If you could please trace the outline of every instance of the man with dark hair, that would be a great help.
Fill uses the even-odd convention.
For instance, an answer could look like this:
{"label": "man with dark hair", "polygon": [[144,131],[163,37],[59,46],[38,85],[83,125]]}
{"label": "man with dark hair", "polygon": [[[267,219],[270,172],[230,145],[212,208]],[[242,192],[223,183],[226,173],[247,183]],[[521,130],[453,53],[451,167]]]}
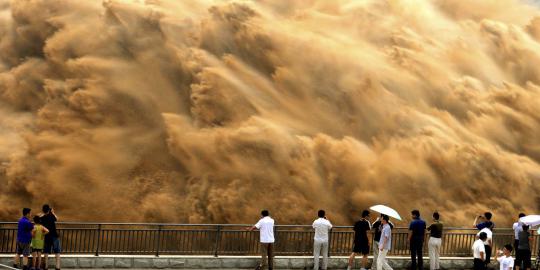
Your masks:
{"label": "man with dark hair", "polygon": [[497,254],[497,262],[498,260],[500,266],[500,270],[512,270],[514,266],[514,259],[511,257],[512,247],[510,244],[506,244],[503,249],[503,251],[499,250]]}
{"label": "man with dark hair", "polygon": [[30,246],[32,239],[32,231],[34,227],[30,220],[31,210],[30,208],[23,208],[22,212],[22,216],[18,222],[17,239],[16,244],[17,250],[16,254],[14,258],[14,267],[17,269],[20,261],[20,255],[23,255],[23,259],[22,268],[24,270],[28,269],[28,258],[30,254]]}
{"label": "man with dark hair", "polygon": [[485,211],[484,216],[480,215],[476,217],[473,225],[481,232],[485,232],[487,236],[487,238],[484,244],[485,244],[485,259],[486,269],[488,265],[489,265],[492,251],[493,240],[492,238],[493,234],[492,232],[495,226],[495,225],[491,220],[492,216],[492,212],[486,212]]}
{"label": "man with dark hair", "polygon": [[473,245],[473,255],[474,259],[473,263],[474,263],[473,269],[476,270],[485,270],[486,266],[485,261],[485,247],[484,242],[487,238],[487,234],[485,232],[481,232],[479,235],[479,239],[476,240]]}
{"label": "man with dark hair", "polygon": [[59,220],[53,209],[46,203],[42,208],[43,214],[40,218],[43,226],[48,229],[49,233],[45,235],[43,254],[44,253],[45,270],[49,269],[48,268],[48,257],[53,251],[55,255],[55,269],[60,270],[61,267],[60,262],[60,255],[61,249],[60,245],[59,236],[56,229],[56,222]]}
{"label": "man with dark hair", "polygon": [[432,216],[433,216],[433,223],[426,229],[430,232],[430,236],[428,246],[430,262],[430,270],[436,270],[440,269],[440,250],[442,242],[443,225],[440,221],[440,216],[438,212],[434,212]]}
{"label": "man with dark hair", "polygon": [[486,212],[485,211],[484,216],[480,215],[476,216],[473,226],[479,230],[482,230],[483,228],[487,228],[491,230],[493,230],[495,226],[495,224],[491,221],[492,215],[492,213],[490,212]]}
{"label": "man with dark hair", "polygon": [[518,220],[513,225],[514,234],[515,238],[514,243],[514,249],[517,253],[519,242],[519,232],[523,231],[522,230],[522,222],[520,222],[520,220],[522,217],[526,217],[524,213],[520,213],[518,216]]}
{"label": "man with dark hair", "polygon": [[[411,259],[412,259],[411,268],[412,270],[416,270],[417,266],[419,270],[423,270],[423,246],[424,238],[426,227],[426,223],[420,218],[420,214],[419,210],[413,210],[411,213],[413,219],[409,226],[409,235],[408,237],[410,245]],[[416,263],[418,258],[418,264]]]}
{"label": "man with dark hair", "polygon": [[522,262],[525,269],[530,270],[532,265],[531,260],[531,247],[530,243],[533,239],[531,234],[529,232],[529,225],[522,225],[523,230],[519,234],[519,242],[518,249],[516,253],[515,269],[518,270],[522,267]]}
{"label": "man with dark hair", "polygon": [[257,269],[265,269],[267,265],[269,270],[273,270],[273,245],[275,241],[274,234],[274,220],[270,216],[268,210],[261,210],[261,219],[253,226],[247,229],[251,231],[256,229],[260,230],[260,234],[261,252],[262,260]]}
{"label": "man with dark hair", "polygon": [[319,270],[319,256],[322,248],[323,258],[323,265],[322,269],[325,270],[327,269],[328,261],[328,247],[329,233],[332,227],[332,225],[327,218],[324,210],[318,210],[318,219],[315,220],[312,225],[315,231],[314,238],[314,270]]}
{"label": "man with dark hair", "polygon": [[[372,225],[372,228],[374,232],[373,249],[373,263],[371,268],[373,270],[377,269],[377,265],[379,250],[379,242],[381,237],[382,225],[382,218],[385,214],[381,214]],[[392,230],[394,226],[393,223],[389,221],[388,224]]]}
{"label": "man with dark hair", "polygon": [[387,215],[383,215],[381,222],[383,223],[382,227],[381,236],[379,244],[379,255],[377,261],[377,270],[393,270],[388,263],[386,257],[388,252],[391,248],[392,239],[391,228],[389,224],[389,218]]}
{"label": "man with dark hair", "polygon": [[361,215],[361,219],[354,224],[354,231],[355,233],[353,247],[353,251],[349,257],[348,266],[347,270],[351,270],[353,266],[356,254],[362,254],[363,258],[362,259],[362,263],[361,270],[365,270],[367,263],[367,257],[369,253],[369,242],[367,232],[371,230],[371,225],[368,219],[370,214],[369,210],[363,210]]}

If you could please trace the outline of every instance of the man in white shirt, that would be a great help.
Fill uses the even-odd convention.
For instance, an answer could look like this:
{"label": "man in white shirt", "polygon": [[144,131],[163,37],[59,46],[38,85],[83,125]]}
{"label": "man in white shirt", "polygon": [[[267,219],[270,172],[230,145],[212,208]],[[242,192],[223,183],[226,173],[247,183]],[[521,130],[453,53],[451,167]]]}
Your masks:
{"label": "man in white shirt", "polygon": [[312,225],[315,231],[314,240],[314,270],[319,270],[319,257],[322,248],[323,261],[323,265],[322,269],[325,270],[327,269],[328,259],[328,250],[329,232],[332,227],[332,225],[325,215],[325,210],[318,210],[318,219],[315,220]]}
{"label": "man in white shirt", "polygon": [[[263,270],[268,264],[268,269],[271,270],[273,269],[273,243],[275,242],[274,233],[274,221],[269,215],[269,210],[262,210],[261,213],[262,218],[253,226],[247,229],[251,231],[258,229],[260,232],[260,238],[262,258],[261,264],[256,268]],[[267,260],[267,255],[268,257],[268,263]]]}
{"label": "man in white shirt", "polygon": [[473,270],[485,270],[486,267],[485,262],[485,247],[484,243],[487,239],[487,234],[484,232],[480,232],[479,235],[479,239],[476,240],[473,245],[472,250],[473,248],[474,266]]}
{"label": "man in white shirt", "polygon": [[512,270],[514,267],[514,259],[511,257],[512,247],[510,244],[508,244],[504,246],[503,251],[499,250],[497,256],[497,261],[499,262],[500,266],[500,270]]}
{"label": "man in white shirt", "polygon": [[492,250],[493,240],[492,242],[493,233],[488,227],[482,229],[477,233],[477,237],[479,237],[481,233],[485,233],[486,235],[486,240],[484,241],[485,255],[484,264],[485,262],[486,268],[487,268],[490,262],[491,250]]}
{"label": "man in white shirt", "polygon": [[379,243],[379,254],[377,260],[377,270],[393,270],[389,265],[386,258],[388,252],[391,248],[392,236],[391,232],[391,228],[389,224],[389,218],[387,215],[383,215],[381,222],[382,222],[382,226],[381,237]]}
{"label": "man in white shirt", "polygon": [[525,214],[523,213],[521,213],[518,215],[518,221],[513,224],[513,228],[515,236],[514,247],[515,250],[517,251],[519,243],[519,232],[523,231],[522,230],[522,225],[523,225],[519,220],[521,218],[525,216]]}

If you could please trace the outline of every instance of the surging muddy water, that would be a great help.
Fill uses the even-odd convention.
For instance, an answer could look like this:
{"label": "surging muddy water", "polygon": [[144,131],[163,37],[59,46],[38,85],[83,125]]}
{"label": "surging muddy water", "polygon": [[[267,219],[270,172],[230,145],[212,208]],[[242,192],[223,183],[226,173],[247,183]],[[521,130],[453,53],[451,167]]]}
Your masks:
{"label": "surging muddy water", "polygon": [[520,211],[540,211],[540,9],[531,3],[515,0],[424,0],[300,1],[278,0],[250,1],[153,0],[139,1],[0,0],[0,219],[14,220],[24,205],[37,209],[45,202],[51,203],[64,220],[224,223],[253,222],[262,208],[268,208],[280,224],[310,222],[319,208],[325,208],[334,224],[349,224],[366,206],[381,203],[395,207],[405,216],[415,207],[425,215],[436,209],[450,225],[469,226],[475,215],[491,208],[496,222],[508,225]]}

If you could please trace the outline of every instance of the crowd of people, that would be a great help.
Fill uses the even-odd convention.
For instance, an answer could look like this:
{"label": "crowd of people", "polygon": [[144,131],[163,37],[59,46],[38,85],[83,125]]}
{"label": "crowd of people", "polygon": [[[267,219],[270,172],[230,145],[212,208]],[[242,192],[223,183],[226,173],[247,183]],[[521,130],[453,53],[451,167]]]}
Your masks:
{"label": "crowd of people", "polygon": [[[387,255],[392,246],[392,230],[394,226],[388,215],[380,214],[372,224],[370,221],[370,210],[363,210],[360,219],[354,225],[354,238],[351,255],[349,257],[347,270],[352,270],[356,256],[362,256],[360,270],[366,270],[368,266],[368,257],[371,245],[373,248],[373,262],[371,266],[372,270],[393,270],[387,260]],[[440,270],[440,254],[443,238],[443,224],[440,220],[440,215],[437,211],[432,214],[432,223],[428,226],[421,218],[419,210],[412,210],[411,214],[412,220],[409,225],[408,239],[411,258],[411,270],[423,270],[423,250],[426,231],[429,231],[428,251],[431,270]],[[500,270],[524,269],[531,270],[531,247],[532,235],[529,231],[529,227],[518,220],[525,214],[520,213],[517,221],[513,226],[515,237],[513,245],[509,243],[503,246],[502,250],[498,250],[496,255]],[[476,235],[477,240],[473,243],[472,250],[474,270],[486,270],[490,264],[493,244],[493,231],[495,224],[491,221],[492,215],[489,211],[482,215],[476,216],[473,225],[478,231]],[[314,257],[313,270],[326,270],[328,266],[329,235],[333,225],[327,218],[324,210],[319,210],[317,219],[313,222],[314,236],[313,253]],[[273,270],[274,221],[270,216],[268,209],[261,212],[262,217],[257,223],[247,230],[260,230],[260,237],[262,256],[261,262],[256,270],[268,269]],[[373,232],[373,242],[370,246],[368,233]],[[319,261],[322,254],[322,267],[319,268]],[[515,260],[511,255],[515,249]]]}
{"label": "crowd of people", "polygon": [[[56,224],[58,218],[53,209],[47,204],[43,205],[41,214],[32,216],[32,212],[30,208],[23,208],[21,217],[18,222],[17,239],[16,246],[17,250],[14,259],[14,268],[21,268],[25,270],[29,269],[48,269],[48,257],[50,253],[55,253],[55,269],[60,270],[60,245],[59,236],[56,229]],[[32,261],[29,265],[29,257],[32,253]],[[21,266],[20,261],[21,254],[23,258]],[[42,253],[44,257],[42,261]],[[32,224],[31,217],[33,221]]]}
{"label": "crowd of people", "polygon": [[[32,217],[32,211],[28,207],[22,210],[22,216],[18,222],[17,243],[17,253],[14,259],[14,267],[26,270],[48,269],[48,255],[54,253],[56,258],[55,269],[60,270],[60,245],[59,236],[56,229],[57,216],[54,211],[48,204],[42,206],[42,213]],[[387,255],[392,246],[392,230],[394,226],[388,215],[380,214],[372,224],[370,220],[370,210],[363,210],[360,218],[354,225],[354,238],[352,252],[349,257],[347,270],[353,269],[356,256],[362,256],[360,270],[366,270],[368,266],[368,256],[373,246],[373,261],[371,269],[376,270],[393,270],[387,260]],[[423,250],[426,231],[429,232],[428,250],[431,270],[440,270],[440,253],[444,227],[438,212],[432,213],[432,222],[428,227],[425,221],[421,219],[420,211],[414,209],[411,213],[412,220],[409,225],[408,239],[411,257],[411,270],[423,270]],[[531,248],[532,234],[527,226],[518,220],[526,215],[520,212],[517,222],[513,224],[514,236],[514,244],[507,243],[496,255],[501,270],[510,270],[531,269]],[[473,244],[472,249],[474,270],[486,270],[491,260],[493,244],[493,230],[495,228],[490,211],[476,217],[472,226],[478,230],[477,239]],[[318,210],[317,219],[313,222],[314,236],[313,252],[314,258],[314,270],[319,270],[319,259],[322,254],[323,260],[321,269],[326,270],[328,266],[329,237],[333,224],[327,219],[325,210]],[[262,256],[262,260],[257,269],[273,269],[274,227],[275,223],[268,210],[263,210],[259,221],[247,230],[259,230]],[[370,245],[368,234],[371,230],[374,235]],[[29,265],[29,257],[32,252],[32,261]],[[515,260],[511,255],[515,249]],[[20,265],[21,254],[24,258]]]}

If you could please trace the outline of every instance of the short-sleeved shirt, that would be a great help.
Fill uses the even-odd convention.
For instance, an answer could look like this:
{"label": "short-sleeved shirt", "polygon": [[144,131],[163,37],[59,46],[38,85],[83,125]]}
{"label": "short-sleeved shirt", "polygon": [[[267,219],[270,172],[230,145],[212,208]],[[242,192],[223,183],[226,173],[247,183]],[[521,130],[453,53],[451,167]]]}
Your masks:
{"label": "short-sleeved shirt", "polygon": [[423,241],[424,239],[426,224],[424,220],[417,218],[419,219],[415,219],[410,223],[409,228],[412,232],[412,236],[411,240],[414,241]]}
{"label": "short-sleeved shirt", "polygon": [[500,256],[502,257],[498,257],[497,259],[500,265],[500,270],[509,270],[509,269],[514,267],[514,258],[510,257],[512,256],[505,257],[507,256]]}
{"label": "short-sleeved shirt", "polygon": [[518,240],[519,238],[519,232],[523,230],[522,224],[521,222],[517,222],[513,224],[513,228],[515,236],[515,240]]}
{"label": "short-sleeved shirt", "polygon": [[493,222],[489,221],[485,221],[485,222],[480,223],[476,225],[476,228],[479,230],[483,230],[481,229],[487,228],[491,230],[495,227],[495,224]]}
{"label": "short-sleeved shirt", "polygon": [[263,243],[274,243],[275,241],[273,227],[274,229],[274,220],[267,216],[262,218],[253,226],[260,230],[260,242]]}
{"label": "short-sleeved shirt", "polygon": [[480,252],[481,254],[481,252],[485,254],[485,246],[483,241],[479,239],[475,241],[473,245],[473,257],[476,259],[481,259]]}
{"label": "short-sleeved shirt", "polygon": [[368,239],[367,232],[371,230],[371,225],[368,220],[363,219],[358,221],[354,224],[355,237],[354,240],[355,243],[367,243]]}
{"label": "short-sleeved shirt", "polygon": [[523,231],[519,232],[519,240],[518,249],[523,250],[530,250],[530,246],[529,241],[530,233],[527,231]]}
{"label": "short-sleeved shirt", "polygon": [[320,242],[328,242],[329,238],[329,231],[332,227],[332,224],[327,219],[323,218],[319,218],[313,222],[312,227],[315,229],[314,240]]}
{"label": "short-sleeved shirt", "polygon": [[436,221],[428,227],[428,229],[430,232],[430,237],[437,238],[442,238],[443,230],[443,225],[441,222],[437,221]]}
{"label": "short-sleeved shirt", "polygon": [[[375,242],[379,242],[381,237],[382,225],[381,221],[379,220],[377,220],[372,226],[373,231],[374,229],[374,240]],[[390,225],[391,229],[393,229],[393,225],[390,221],[388,224]]]}
{"label": "short-sleeved shirt", "polygon": [[493,236],[493,234],[491,230],[488,228],[486,227],[482,229],[477,233],[478,238],[480,235],[480,233],[485,232],[487,236],[486,241],[484,241],[485,246],[486,245],[489,245],[489,243]]}
{"label": "short-sleeved shirt", "polygon": [[45,235],[45,239],[51,239],[59,237],[56,229],[56,224],[57,218],[51,213],[49,213],[44,215],[41,218],[41,224],[50,231],[49,232],[49,233]]}
{"label": "short-sleeved shirt", "polygon": [[[389,224],[384,224],[381,231],[381,237],[379,243],[379,248],[381,248],[385,250],[390,250],[391,248],[392,236],[391,232],[391,228]],[[385,237],[388,238],[386,245],[383,246]]]}
{"label": "short-sleeved shirt", "polygon": [[34,226],[30,221],[28,218],[23,216],[18,222],[17,240],[18,242],[27,244],[31,243],[32,237],[32,231],[34,227]]}

